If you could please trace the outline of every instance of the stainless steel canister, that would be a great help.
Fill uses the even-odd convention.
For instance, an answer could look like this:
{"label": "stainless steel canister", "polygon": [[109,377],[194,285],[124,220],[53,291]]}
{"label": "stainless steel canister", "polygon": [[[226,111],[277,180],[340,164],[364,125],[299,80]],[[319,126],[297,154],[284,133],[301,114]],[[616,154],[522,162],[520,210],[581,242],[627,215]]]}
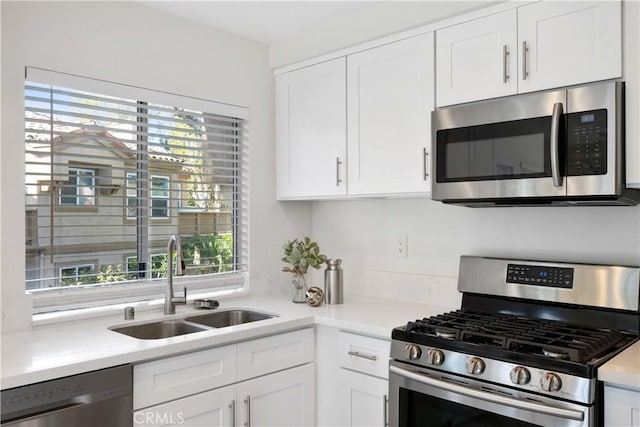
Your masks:
{"label": "stainless steel canister", "polygon": [[328,304],[343,304],[343,272],[340,266],[343,260],[339,259],[329,259],[326,261],[327,267],[325,270],[325,281],[324,285],[325,301]]}

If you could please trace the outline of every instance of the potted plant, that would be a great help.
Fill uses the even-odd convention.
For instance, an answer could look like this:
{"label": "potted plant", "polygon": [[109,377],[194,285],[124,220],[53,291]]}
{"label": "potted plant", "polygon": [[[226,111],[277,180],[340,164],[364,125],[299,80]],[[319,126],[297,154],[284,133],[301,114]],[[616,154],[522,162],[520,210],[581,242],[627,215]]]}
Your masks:
{"label": "potted plant", "polygon": [[327,260],[326,256],[320,253],[319,246],[307,236],[300,240],[296,238],[283,245],[284,255],[281,261],[291,264],[291,267],[287,266],[282,269],[283,271],[293,273],[292,280],[293,289],[294,293],[293,298],[293,303],[304,303],[307,290],[305,275],[310,267],[317,269]]}

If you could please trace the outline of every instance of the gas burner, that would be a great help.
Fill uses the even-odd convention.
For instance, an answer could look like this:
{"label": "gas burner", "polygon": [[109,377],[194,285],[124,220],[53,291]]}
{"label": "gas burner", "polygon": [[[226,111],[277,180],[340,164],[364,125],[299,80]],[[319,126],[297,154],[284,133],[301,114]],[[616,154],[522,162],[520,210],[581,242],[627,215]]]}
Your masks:
{"label": "gas burner", "polygon": [[[559,321],[544,319],[529,318],[519,315],[501,313],[481,312],[473,310],[457,310],[408,323],[404,330],[414,335],[444,341],[451,343],[461,350],[465,346],[475,349],[479,347],[501,349],[524,356],[541,358],[549,360],[574,362],[583,364],[608,352],[624,339],[623,335],[615,331],[574,325]],[[434,344],[444,346],[443,342]]]}
{"label": "gas burner", "polygon": [[568,353],[553,351],[548,350],[543,348],[542,351],[543,355],[550,358],[555,359],[564,360],[568,359]]}

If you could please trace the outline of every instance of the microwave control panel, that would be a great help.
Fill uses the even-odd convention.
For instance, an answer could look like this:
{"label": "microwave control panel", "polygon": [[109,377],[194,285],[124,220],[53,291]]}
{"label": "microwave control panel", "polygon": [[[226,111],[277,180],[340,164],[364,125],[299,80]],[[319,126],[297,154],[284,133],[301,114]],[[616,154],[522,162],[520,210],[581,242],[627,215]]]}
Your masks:
{"label": "microwave control panel", "polygon": [[603,109],[566,114],[567,136],[567,176],[594,175],[603,175],[607,173],[607,110]]}

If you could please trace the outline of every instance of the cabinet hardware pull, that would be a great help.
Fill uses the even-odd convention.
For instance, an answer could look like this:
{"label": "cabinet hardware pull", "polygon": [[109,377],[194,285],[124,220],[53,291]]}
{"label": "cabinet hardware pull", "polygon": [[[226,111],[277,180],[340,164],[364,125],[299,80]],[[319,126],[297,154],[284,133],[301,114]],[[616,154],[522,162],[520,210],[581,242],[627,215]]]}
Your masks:
{"label": "cabinet hardware pull", "polygon": [[340,166],[342,163],[339,157],[336,157],[336,186],[339,186],[342,181],[342,180],[340,177]]}
{"label": "cabinet hardware pull", "polygon": [[423,147],[423,180],[426,181],[427,181],[429,175],[427,171],[427,159],[429,154],[426,147]]}
{"label": "cabinet hardware pull", "polygon": [[244,401],[246,404],[246,421],[244,424],[245,427],[251,427],[251,399],[250,395],[247,395],[246,399]]}
{"label": "cabinet hardware pull", "polygon": [[231,409],[232,418],[232,422],[231,426],[234,427],[236,427],[236,403],[235,398],[234,401],[233,399],[229,405],[230,410]]}
{"label": "cabinet hardware pull", "polygon": [[387,395],[385,394],[383,397],[383,426],[386,427],[389,425],[388,414],[388,404],[389,400]]}
{"label": "cabinet hardware pull", "polygon": [[377,356],[373,355],[370,355],[358,352],[359,351],[349,351],[348,354],[349,355],[351,356],[363,358],[368,360],[375,361],[377,360]]}
{"label": "cabinet hardware pull", "polygon": [[522,78],[525,81],[528,75],[527,66],[527,55],[528,51],[527,42],[523,40],[522,45],[522,67],[523,65]]}
{"label": "cabinet hardware pull", "polygon": [[503,45],[503,83],[506,83],[509,78],[508,71],[508,57],[509,53],[507,45]]}

